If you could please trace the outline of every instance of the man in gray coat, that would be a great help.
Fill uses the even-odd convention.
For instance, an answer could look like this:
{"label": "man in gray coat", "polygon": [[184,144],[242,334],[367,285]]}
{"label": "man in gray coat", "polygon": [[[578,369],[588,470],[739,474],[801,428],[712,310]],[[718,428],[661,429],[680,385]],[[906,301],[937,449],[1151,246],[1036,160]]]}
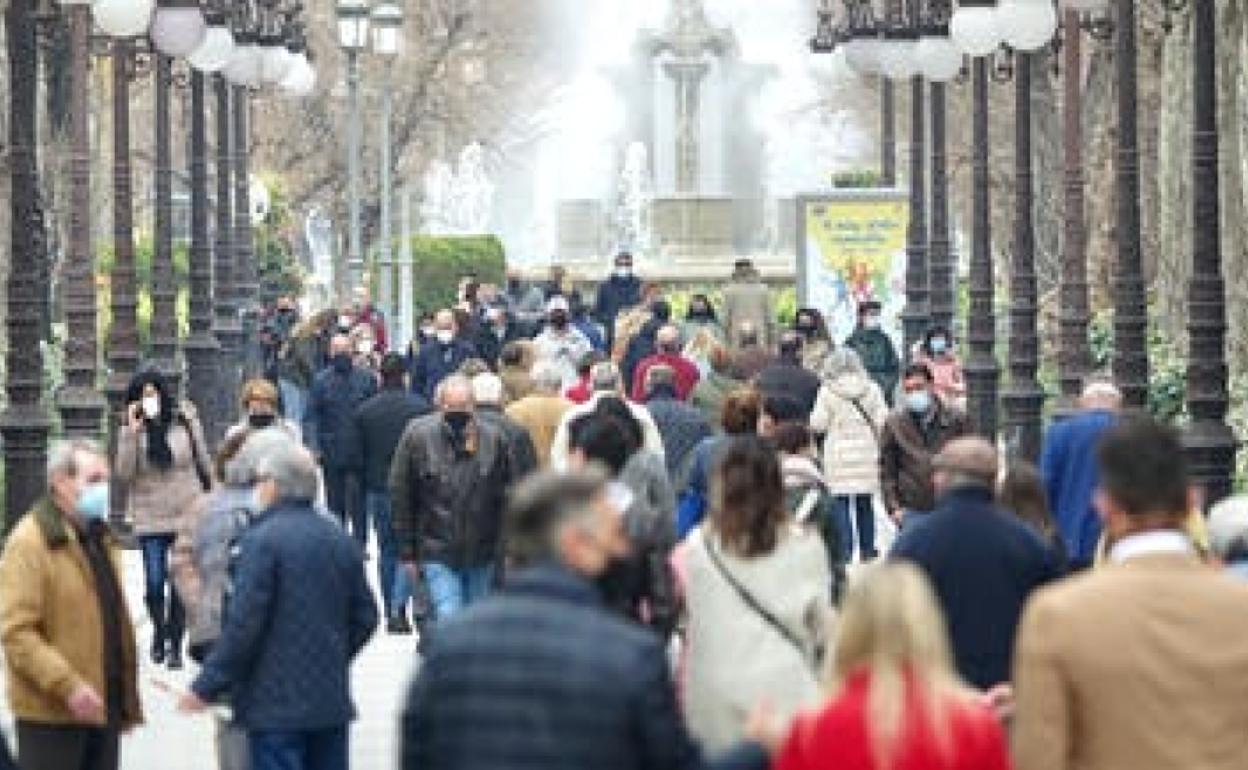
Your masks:
{"label": "man in gray coat", "polygon": [[764,347],[770,347],[775,338],[774,308],[768,288],[762,281],[759,273],[749,258],[736,261],[731,281],[723,290],[723,323],[732,346],[739,348],[744,346],[743,327],[752,327],[760,332],[760,342]]}

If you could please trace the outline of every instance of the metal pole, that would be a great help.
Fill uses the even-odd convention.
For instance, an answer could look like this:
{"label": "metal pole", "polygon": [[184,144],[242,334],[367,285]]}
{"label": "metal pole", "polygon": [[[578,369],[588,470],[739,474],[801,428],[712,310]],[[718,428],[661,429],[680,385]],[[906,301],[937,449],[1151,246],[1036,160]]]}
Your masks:
{"label": "metal pole", "polygon": [[67,6],[70,41],[70,147],[68,155],[69,195],[69,252],[65,264],[65,303],[66,327],[65,352],[65,385],[56,395],[65,435],[74,437],[100,438],[106,404],[98,388],[99,359],[98,354],[95,279],[90,212],[91,206],[91,177],[89,72],[91,9],[89,5]]}
{"label": "metal pole", "polygon": [[206,86],[204,73],[193,69],[190,78],[190,154],[189,163],[191,198],[191,222],[189,335],[185,343],[188,372],[186,394],[202,416],[207,435],[216,437],[218,428],[215,423],[218,417],[214,409],[217,365],[220,347],[213,331],[214,310],[213,303],[213,258],[209,232],[209,215],[206,125]]}
{"label": "metal pole", "polygon": [[412,247],[413,228],[411,204],[411,190],[405,184],[401,193],[401,240],[399,253],[400,265],[401,324],[402,336],[395,340],[393,347],[413,339],[415,335],[414,300],[414,269]]}
{"label": "metal pole", "polygon": [[[130,84],[133,50],[133,42],[124,38],[112,42],[113,96],[113,227],[114,263],[111,278],[111,324],[108,345],[108,361],[110,373],[106,388],[111,414],[109,435],[111,448],[115,448],[118,429],[124,419],[126,390],[137,367],[140,355],[137,315],[137,283],[135,269],[133,226],[133,185],[130,152]],[[125,490],[123,485],[115,483],[112,487],[111,509],[114,525],[124,526]]]}
{"label": "metal pole", "polygon": [[392,203],[393,199],[392,180],[391,135],[392,103],[390,69],[387,63],[382,88],[381,152],[380,246],[378,255],[379,289],[378,306],[384,308],[394,323],[399,319],[399,300],[395,285],[392,239]]}
{"label": "metal pole", "polygon": [[949,203],[947,169],[946,114],[946,86],[942,83],[931,83],[930,88],[931,114],[931,202],[932,210],[930,236],[929,279],[931,322],[952,330],[955,311],[955,299],[954,295],[955,273],[949,230]]}
{"label": "metal pole", "polygon": [[10,262],[6,283],[8,310],[6,320],[8,335],[5,388],[9,403],[0,418],[0,429],[4,442],[5,494],[5,532],[46,492],[45,471],[50,420],[42,402],[43,372],[39,327],[48,305],[48,295],[38,290],[40,273],[47,269],[45,224],[40,194],[38,149],[38,48],[36,40],[34,0],[11,0],[5,12],[5,43],[7,51],[9,93],[9,128],[7,162],[10,179]]}
{"label": "metal pole", "polygon": [[1091,358],[1088,331],[1090,316],[1087,270],[1082,128],[1082,34],[1078,12],[1067,11],[1063,25],[1064,77],[1064,150],[1065,164],[1064,233],[1062,269],[1060,281],[1059,346],[1058,374],[1064,409],[1073,408],[1091,368]]}
{"label": "metal pole", "polygon": [[154,182],[155,202],[155,236],[151,283],[152,314],[150,326],[150,351],[153,362],[165,376],[169,378],[176,391],[182,374],[178,363],[177,292],[173,264],[172,201],[172,165],[170,99],[172,75],[172,59],[156,53],[155,58],[155,170]]}
{"label": "metal pole", "polygon": [[[262,367],[262,356],[257,335],[259,291],[251,215],[249,160],[249,95],[247,87],[234,86],[232,112],[234,135],[233,139],[234,229],[233,241],[235,261],[235,283],[238,305],[237,312],[241,325],[240,361],[244,378],[257,375]],[[235,383],[235,388],[227,393],[232,397],[237,394],[241,383]]]}
{"label": "metal pole", "polygon": [[1193,205],[1192,256],[1193,267],[1189,290],[1189,349],[1187,403],[1191,419],[1185,439],[1192,478],[1204,486],[1207,504],[1215,503],[1231,493],[1237,447],[1236,437],[1226,422],[1229,399],[1225,338],[1227,329],[1225,284],[1222,273],[1219,185],[1219,151],[1216,66],[1216,12],[1213,2],[1192,2],[1193,101],[1192,184]]}
{"label": "metal pole", "polygon": [[213,266],[215,303],[214,333],[221,346],[218,359],[217,386],[212,405],[216,433],[211,434],[214,441],[220,440],[226,427],[232,422],[234,397],[239,379],[242,333],[238,310],[237,291],[235,287],[233,213],[233,186],[232,87],[221,75],[214,78],[215,91],[216,189],[216,219],[215,250]]}
{"label": "metal pole", "polygon": [[910,193],[910,214],[907,243],[907,265],[905,285],[906,306],[902,314],[905,344],[904,356],[908,358],[912,347],[922,336],[929,324],[927,242],[927,223],[925,213],[926,190],[925,179],[925,137],[924,116],[925,86],[923,77],[915,76],[911,81]]}
{"label": "metal pole", "polygon": [[968,386],[968,411],[977,432],[991,441],[997,436],[999,368],[996,356],[995,283],[991,236],[990,162],[989,147],[988,61],[986,57],[977,57],[973,61],[972,172],[972,244],[969,281],[968,357],[964,367]]}
{"label": "metal pole", "polygon": [[1034,57],[1027,53],[1018,53],[1015,74],[1016,104],[1015,127],[1015,162],[1016,166],[1014,240],[1010,287],[1009,382],[1002,399],[1011,440],[1018,455],[1034,462],[1039,458],[1041,439],[1041,424],[1044,395],[1038,381],[1037,280],[1035,267],[1034,195],[1032,150],[1031,97]]}
{"label": "metal pole", "polygon": [[882,76],[880,80],[881,118],[881,186],[888,188],[896,187],[897,178],[896,169],[896,142],[895,87],[891,80]]}
{"label": "metal pole", "polygon": [[363,285],[363,254],[361,225],[361,176],[360,163],[361,143],[360,86],[359,55],[351,50],[348,54],[348,87],[349,95],[348,128],[349,224],[349,244],[348,267],[350,290]]}
{"label": "metal pole", "polygon": [[1114,376],[1123,394],[1126,408],[1145,409],[1148,398],[1149,358],[1147,343],[1147,297],[1141,255],[1141,213],[1137,113],[1137,62],[1135,0],[1117,0],[1116,39],[1115,59],[1117,67],[1118,102],[1117,227],[1118,258],[1113,283],[1114,317]]}

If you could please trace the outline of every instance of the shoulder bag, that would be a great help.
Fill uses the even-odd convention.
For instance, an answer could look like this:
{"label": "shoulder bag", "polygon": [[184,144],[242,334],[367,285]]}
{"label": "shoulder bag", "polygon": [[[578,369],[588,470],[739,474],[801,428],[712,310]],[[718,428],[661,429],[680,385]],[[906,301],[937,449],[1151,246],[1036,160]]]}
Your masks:
{"label": "shoulder bag", "polygon": [[733,590],[741,601],[796,650],[816,674],[820,672],[822,655],[820,649],[811,650],[787,627],[771,612],[753,597],[748,591],[729,571],[714,547],[704,532],[703,544],[711,562],[724,580]]}

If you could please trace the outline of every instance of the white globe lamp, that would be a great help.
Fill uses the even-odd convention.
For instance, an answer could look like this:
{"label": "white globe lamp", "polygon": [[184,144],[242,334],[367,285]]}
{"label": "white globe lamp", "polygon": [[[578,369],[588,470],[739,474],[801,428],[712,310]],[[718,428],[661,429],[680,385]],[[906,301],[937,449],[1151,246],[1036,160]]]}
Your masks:
{"label": "white globe lamp", "polygon": [[93,18],[101,31],[112,37],[133,37],[141,35],[148,31],[155,8],[155,0],[95,0],[92,5]]}
{"label": "white globe lamp", "polygon": [[263,53],[259,45],[251,41],[238,41],[230,61],[225,67],[222,72],[226,80],[234,85],[255,88],[260,86],[262,82],[262,63]]}
{"label": "white globe lamp", "polygon": [[922,34],[916,48],[916,59],[924,77],[930,81],[940,83],[948,82],[957,77],[962,68],[963,54],[943,30]]}
{"label": "white globe lamp", "polygon": [[1002,39],[997,23],[997,10],[995,0],[962,0],[950,19],[950,35],[953,42],[965,55],[977,57],[990,55],[1000,46]]}
{"label": "white globe lamp", "polygon": [[235,48],[235,43],[233,35],[228,27],[223,24],[214,23],[208,26],[202,43],[186,58],[191,66],[198,71],[211,74],[221,71],[232,59]]}
{"label": "white globe lamp", "polygon": [[163,3],[158,6],[152,19],[149,35],[152,42],[158,52],[172,58],[185,58],[198,49],[205,39],[207,31],[207,25],[202,12],[194,2],[187,3],[184,1]]}
{"label": "white globe lamp", "polygon": [[997,19],[1000,31],[1005,43],[1020,52],[1036,52],[1050,43],[1057,28],[1058,19],[1052,0],[1003,0],[997,11]]}

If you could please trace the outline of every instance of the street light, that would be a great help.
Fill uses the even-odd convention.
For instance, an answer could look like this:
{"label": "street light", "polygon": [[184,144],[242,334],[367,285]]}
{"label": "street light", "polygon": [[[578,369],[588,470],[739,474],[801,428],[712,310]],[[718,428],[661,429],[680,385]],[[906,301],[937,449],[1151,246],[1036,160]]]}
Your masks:
{"label": "street light", "polygon": [[372,13],[373,52],[383,59],[382,114],[380,148],[381,164],[380,247],[378,260],[379,284],[378,303],[389,311],[391,318],[396,320],[400,317],[399,296],[393,275],[392,226],[392,212],[393,192],[392,188],[391,127],[392,118],[391,67],[400,51],[404,18],[402,9],[396,4],[387,0],[378,5]]}
{"label": "street light", "polygon": [[128,38],[142,35],[148,31],[155,7],[155,0],[93,0],[92,9],[95,23],[104,34],[116,38]]}
{"label": "street light", "polygon": [[365,0],[338,0],[336,10],[340,46],[347,57],[347,76],[349,105],[348,112],[349,251],[348,256],[349,283],[351,288],[361,285],[363,273],[362,235],[361,228],[361,178],[360,163],[361,143],[360,86],[359,55],[367,48],[370,19],[369,8]]}
{"label": "street light", "polygon": [[207,24],[196,0],[163,0],[159,5],[152,20],[150,38],[157,52],[166,56],[176,58],[184,58],[196,51],[205,40],[207,32]]}

